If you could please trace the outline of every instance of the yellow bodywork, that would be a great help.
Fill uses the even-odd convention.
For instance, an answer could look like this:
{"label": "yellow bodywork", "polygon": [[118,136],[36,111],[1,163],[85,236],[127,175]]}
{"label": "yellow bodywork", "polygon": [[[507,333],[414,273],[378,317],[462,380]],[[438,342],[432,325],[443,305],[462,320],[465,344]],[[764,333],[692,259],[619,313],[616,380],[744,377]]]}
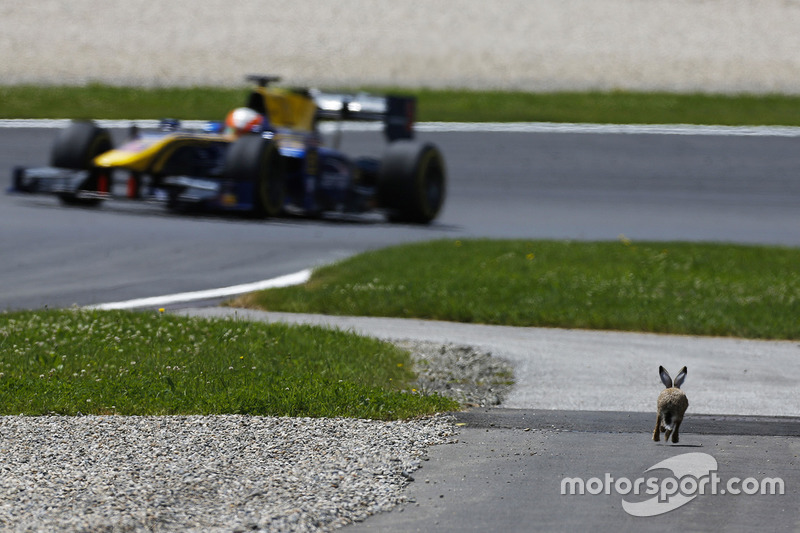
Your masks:
{"label": "yellow bodywork", "polygon": [[194,146],[212,143],[229,142],[231,139],[218,135],[185,134],[177,133],[159,137],[145,137],[128,142],[116,149],[111,150],[96,157],[93,162],[96,167],[105,168],[124,168],[132,171],[157,173],[161,171],[165,163],[175,151],[182,147],[190,145]]}
{"label": "yellow bodywork", "polygon": [[284,128],[306,132],[312,132],[314,125],[314,120],[317,108],[312,98],[307,95],[288,89],[269,87],[259,87],[254,90],[254,94],[260,94],[263,99],[269,121],[273,127]]}
{"label": "yellow bodywork", "polygon": [[[159,173],[176,150],[188,145],[198,146],[207,143],[232,142],[235,138],[217,134],[200,134],[174,133],[159,137],[144,137],[130,141],[119,147],[97,156],[93,161],[94,165],[101,168],[122,168],[137,172]],[[271,128],[286,129],[302,134],[314,131],[317,107],[313,99],[306,93],[289,89],[270,87],[255,87],[250,97],[249,106],[259,112],[265,112]]]}

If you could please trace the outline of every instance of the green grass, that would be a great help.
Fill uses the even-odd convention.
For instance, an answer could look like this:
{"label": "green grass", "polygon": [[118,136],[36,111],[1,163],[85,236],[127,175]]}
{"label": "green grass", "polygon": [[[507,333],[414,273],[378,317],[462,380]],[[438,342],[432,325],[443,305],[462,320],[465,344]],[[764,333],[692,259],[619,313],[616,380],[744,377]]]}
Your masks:
{"label": "green grass", "polygon": [[[534,93],[502,91],[436,90],[426,89],[412,90],[402,89],[396,92],[417,95],[419,102],[418,120],[423,121],[510,122],[521,121],[615,123],[754,125],[800,125],[800,96],[776,95],[740,95],[613,92],[576,92]],[[96,84],[83,87],[35,86],[0,86],[0,118],[141,119],[171,118],[208,120],[222,118],[232,108],[244,104],[248,87],[235,88],[198,87],[192,88],[144,88],[116,87]],[[386,88],[368,88],[375,93],[392,92]]]}
{"label": "green grass", "polygon": [[102,119],[154,119],[169,118],[209,120],[221,120],[230,109],[243,104],[247,93],[245,88],[232,89],[212,88],[166,88],[150,89],[108,86],[95,84],[83,87],[37,86],[0,86],[0,118],[35,118]]}
{"label": "green grass", "polygon": [[574,123],[754,125],[800,125],[800,97],[779,95],[736,95],[615,92],[569,92],[547,93],[443,91],[419,91],[421,120],[444,121],[551,122]]}
{"label": "green grass", "polygon": [[315,271],[307,284],[255,293],[229,304],[279,311],[314,312],[338,315],[393,316],[505,325],[579,328],[776,339],[800,339],[800,249],[696,243],[632,243],[623,238],[618,242],[490,241],[483,240],[443,241],[404,245],[363,254]]}
{"label": "green grass", "polygon": [[404,391],[413,378],[408,353],[386,343],[334,330],[228,320],[208,320],[147,313],[63,310],[59,311],[0,313],[0,415],[89,414],[154,415],[171,414],[234,414],[395,419],[455,409],[456,403],[438,396]]}

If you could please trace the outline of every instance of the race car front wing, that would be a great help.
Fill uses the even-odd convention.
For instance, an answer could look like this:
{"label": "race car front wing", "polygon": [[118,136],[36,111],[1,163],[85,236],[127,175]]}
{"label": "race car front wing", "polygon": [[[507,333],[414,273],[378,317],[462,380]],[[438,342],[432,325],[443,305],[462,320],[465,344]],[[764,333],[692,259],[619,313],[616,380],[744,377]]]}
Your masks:
{"label": "race car front wing", "polygon": [[89,170],[74,170],[51,167],[35,167],[31,168],[17,167],[13,170],[12,186],[9,192],[51,194],[73,193],[78,190],[79,186],[89,178]]}
{"label": "race car front wing", "polygon": [[66,196],[78,200],[106,200],[112,197],[154,201],[175,204],[195,204],[218,201],[222,204],[231,207],[232,202],[223,194],[223,183],[218,180],[198,178],[189,176],[170,176],[161,180],[157,187],[147,187],[147,193],[140,196],[138,191],[134,194],[130,186],[124,194],[113,195],[112,186],[107,176],[100,176],[96,187],[91,190],[83,189],[84,184],[91,178],[91,170],[76,170],[53,167],[16,167],[13,172],[12,185],[8,193]]}

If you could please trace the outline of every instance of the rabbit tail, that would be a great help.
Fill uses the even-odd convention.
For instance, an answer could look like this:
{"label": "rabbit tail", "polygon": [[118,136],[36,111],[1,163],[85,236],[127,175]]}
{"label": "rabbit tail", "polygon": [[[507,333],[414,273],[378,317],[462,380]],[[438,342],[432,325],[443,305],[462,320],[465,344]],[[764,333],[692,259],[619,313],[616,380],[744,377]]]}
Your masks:
{"label": "rabbit tail", "polygon": [[667,412],[663,414],[662,422],[662,426],[666,432],[670,432],[674,429],[674,421],[672,417],[672,413]]}
{"label": "rabbit tail", "polygon": [[672,433],[675,428],[674,420],[671,412],[667,412],[663,414],[662,422],[662,426],[664,430],[665,442],[668,442]]}

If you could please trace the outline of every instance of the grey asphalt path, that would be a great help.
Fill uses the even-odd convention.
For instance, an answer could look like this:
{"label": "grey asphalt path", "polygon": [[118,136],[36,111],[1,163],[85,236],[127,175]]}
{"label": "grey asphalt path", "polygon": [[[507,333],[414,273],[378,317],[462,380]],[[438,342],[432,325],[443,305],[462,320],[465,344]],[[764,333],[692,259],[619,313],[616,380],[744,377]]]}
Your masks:
{"label": "grey asphalt path", "polygon": [[663,387],[658,376],[658,366],[663,365],[674,374],[685,364],[689,370],[684,389],[688,395],[691,413],[774,416],[800,416],[800,389],[797,385],[797,377],[800,373],[800,341],[760,341],[735,339],[541,328],[520,328],[406,319],[351,317],[262,312],[248,310],[212,307],[185,309],[177,312],[205,316],[230,316],[242,319],[323,325],[386,339],[408,339],[478,346],[511,361],[515,368],[516,386],[503,407],[530,409],[648,412],[653,408],[659,390]]}
{"label": "grey asphalt path", "polygon": [[[459,430],[456,442],[430,448],[428,457],[407,488],[410,503],[347,528],[352,532],[575,531],[590,527],[596,531],[791,531],[800,529],[800,417],[796,377],[800,364],[800,343],[532,328],[517,328],[415,320],[273,313],[221,308],[187,308],[175,312],[191,315],[320,325],[388,339],[410,339],[478,345],[514,362],[516,373],[515,391],[502,408],[480,409],[454,414]],[[658,363],[676,369],[686,363],[691,370],[683,387],[691,401],[678,444],[655,443],[650,439],[655,417],[653,409],[660,385],[657,375]],[[705,453],[717,463],[713,473],[720,481],[716,490],[700,494],[689,485],[684,495],[692,500],[673,510],[668,506],[683,494],[670,495],[670,483],[704,479],[661,468],[647,470],[669,458],[682,462],[689,453]],[[648,516],[634,516],[623,508],[623,501],[640,504],[653,497],[644,489],[651,479],[665,497]],[[579,477],[586,485],[594,478],[605,481],[601,493],[562,494],[562,480]],[[753,480],[748,489],[778,478],[783,484],[783,493],[747,494],[740,491],[744,480]],[[621,479],[642,480],[640,494],[624,493],[625,485],[614,485]],[[740,494],[725,493],[730,481]]]}
{"label": "grey asphalt path", "polygon": [[[649,431],[654,419],[651,413],[618,413],[530,411],[513,412],[497,410],[485,414],[492,420],[516,418],[516,423],[490,425],[463,414],[460,423],[475,424],[463,427],[456,443],[431,448],[429,457],[408,487],[409,504],[347,528],[351,532],[573,531],[590,530],[599,532],[638,531],[796,531],[800,525],[800,470],[798,463],[800,418],[774,425],[794,426],[794,437],[769,435],[773,424],[756,420],[742,423],[725,434],[705,433],[703,420],[694,420],[691,429],[687,426],[678,445],[651,442]],[[639,495],[618,493],[615,483],[623,477],[631,481],[652,478],[669,493],[668,478],[684,480],[666,469],[646,470],[668,458],[679,460],[686,453],[706,453],[716,461],[717,490],[712,492],[710,483],[707,491],[675,510],[666,510],[671,498],[667,498],[660,509],[666,512],[651,516],[633,516],[622,508],[623,500],[634,503],[650,498],[642,487]],[[766,479],[780,478],[784,484],[784,494],[733,494],[725,487],[741,488],[734,478],[755,480],[760,484]],[[593,477],[604,481],[611,478],[600,493],[562,494],[562,479],[579,478],[588,483]],[[597,428],[592,424],[604,414],[612,420],[608,428]],[[568,417],[568,430],[562,429],[557,420]],[[726,425],[722,417],[712,429]]]}

